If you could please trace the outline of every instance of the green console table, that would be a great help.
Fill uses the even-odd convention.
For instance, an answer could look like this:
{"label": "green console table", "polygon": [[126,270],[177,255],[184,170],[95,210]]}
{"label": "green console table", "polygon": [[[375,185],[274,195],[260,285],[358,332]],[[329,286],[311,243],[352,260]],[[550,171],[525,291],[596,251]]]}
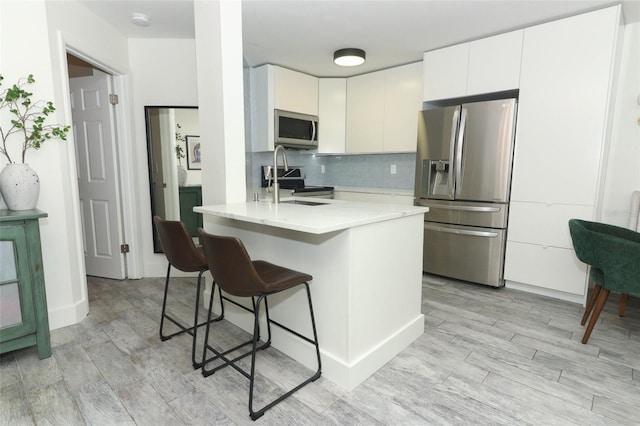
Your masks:
{"label": "green console table", "polygon": [[38,210],[18,211],[0,210],[0,354],[22,348],[37,345],[39,359],[50,357],[51,351],[48,316],[40,240],[39,219],[47,217],[47,213]]}
{"label": "green console table", "polygon": [[203,219],[202,214],[196,213],[193,211],[193,207],[202,205],[202,191],[201,186],[184,186],[179,188],[180,221],[184,222],[192,237],[198,237],[197,227],[203,227]]}

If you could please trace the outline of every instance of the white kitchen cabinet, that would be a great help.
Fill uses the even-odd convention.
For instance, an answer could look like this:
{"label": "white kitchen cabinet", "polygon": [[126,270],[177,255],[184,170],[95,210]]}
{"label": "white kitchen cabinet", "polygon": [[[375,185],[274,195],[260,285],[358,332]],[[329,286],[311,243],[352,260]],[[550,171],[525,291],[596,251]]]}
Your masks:
{"label": "white kitchen cabinet", "polygon": [[423,100],[426,102],[517,89],[519,84],[523,31],[519,30],[503,34],[452,46],[424,53],[423,57],[424,67],[424,87]]}
{"label": "white kitchen cabinet", "polygon": [[[615,73],[615,59],[620,27],[620,7],[617,6],[532,27],[524,30],[519,102],[512,182],[511,201],[514,208],[510,211],[505,273],[506,280],[550,289],[584,298],[586,294],[586,274],[576,272],[575,255],[568,239],[568,219],[575,217],[596,221],[600,182],[603,178],[603,161],[606,155],[613,80]],[[542,271],[558,272],[558,278],[553,278],[551,274]],[[562,273],[562,264],[568,273]],[[544,248],[554,249],[545,253]],[[556,234],[561,231],[561,238]]]}
{"label": "white kitchen cabinet", "polygon": [[417,114],[421,109],[422,64],[420,62],[381,71],[348,78],[347,87],[346,153],[411,152],[416,150],[417,132]]}
{"label": "white kitchen cabinet", "polygon": [[319,82],[317,77],[294,71],[277,66],[267,65],[268,69],[273,71],[274,103],[274,107],[278,109],[300,113],[314,115],[318,116],[318,92]]}
{"label": "white kitchen cabinet", "polygon": [[461,44],[423,53],[423,74],[424,78],[423,95],[423,100],[427,101],[461,97],[466,95],[467,76],[469,55],[469,43]]}
{"label": "white kitchen cabinet", "polygon": [[[583,302],[585,289],[586,266],[577,259],[573,250],[555,247],[507,241],[505,264],[505,277],[517,283],[525,284],[526,288],[517,285],[513,287],[531,291],[534,287],[548,291],[549,295],[574,302]],[[507,286],[512,287],[508,281]],[[537,289],[535,292],[540,293]]]}
{"label": "white kitchen cabinet", "polygon": [[278,66],[268,64],[251,69],[252,151],[256,152],[263,151],[272,151],[274,147],[274,109],[278,109],[307,114],[318,115],[318,78],[302,73],[286,69]]}
{"label": "white kitchen cabinet", "polygon": [[348,78],[347,83],[346,132],[346,152],[356,153],[373,152],[383,152],[383,145],[384,129],[383,125],[385,109],[385,92],[384,88],[386,80],[383,72],[374,72]]}
{"label": "white kitchen cabinet", "polygon": [[[519,242],[570,249],[573,248],[568,226],[569,219],[576,218],[587,220],[591,220],[593,215],[593,207],[588,205],[552,204],[537,202],[529,202],[511,201],[509,211],[510,217],[508,235],[508,240]],[[536,218],[533,224],[531,218]]]}
{"label": "white kitchen cabinet", "polygon": [[346,94],[347,96],[346,86],[347,78],[319,78],[319,114],[318,153],[345,153],[346,129]]}
{"label": "white kitchen cabinet", "polygon": [[518,89],[519,85],[522,47],[524,30],[519,30],[474,41],[469,44],[469,51],[468,72],[466,86],[466,95],[472,95]]}
{"label": "white kitchen cabinet", "polygon": [[415,152],[417,144],[417,121],[418,113],[422,108],[422,62],[411,64],[390,69],[383,71],[385,78],[385,100],[384,104],[385,112],[384,119],[383,152]]}

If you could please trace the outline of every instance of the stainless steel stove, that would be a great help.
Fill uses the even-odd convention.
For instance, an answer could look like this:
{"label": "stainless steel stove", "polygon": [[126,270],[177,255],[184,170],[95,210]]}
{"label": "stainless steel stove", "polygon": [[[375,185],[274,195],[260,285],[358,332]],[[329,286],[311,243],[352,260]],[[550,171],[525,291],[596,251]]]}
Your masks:
{"label": "stainless steel stove", "polygon": [[[278,166],[277,170],[280,189],[288,189],[292,190],[294,196],[302,197],[333,198],[333,194],[334,188],[329,186],[309,186],[305,185],[303,172],[301,167],[289,167],[288,171],[284,171],[284,167]],[[273,179],[272,171],[273,166],[269,165],[261,167],[261,186],[266,188],[270,186]]]}

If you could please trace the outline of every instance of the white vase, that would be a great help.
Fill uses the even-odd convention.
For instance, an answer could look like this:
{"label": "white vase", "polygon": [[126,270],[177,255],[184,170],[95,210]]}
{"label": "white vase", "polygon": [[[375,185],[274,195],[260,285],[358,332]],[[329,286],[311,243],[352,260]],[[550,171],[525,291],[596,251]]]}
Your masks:
{"label": "white vase", "polygon": [[39,178],[35,171],[26,164],[11,163],[6,165],[0,174],[0,192],[9,210],[31,210],[36,208],[38,200],[40,188],[40,183]]}
{"label": "white vase", "polygon": [[180,187],[185,186],[187,178],[187,171],[182,165],[178,165],[178,183]]}

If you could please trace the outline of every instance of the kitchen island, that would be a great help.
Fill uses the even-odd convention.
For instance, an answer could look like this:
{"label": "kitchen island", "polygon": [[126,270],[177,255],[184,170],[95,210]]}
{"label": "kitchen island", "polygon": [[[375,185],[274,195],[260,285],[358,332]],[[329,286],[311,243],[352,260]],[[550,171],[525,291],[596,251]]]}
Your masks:
{"label": "kitchen island", "polygon": [[[204,214],[205,229],[211,233],[240,237],[253,260],[260,259],[311,274],[314,278],[310,284],[313,300],[321,351],[323,376],[347,390],[352,390],[412,342],[424,332],[424,320],[421,311],[423,224],[424,207],[325,200],[285,199],[280,204],[264,201],[195,207],[194,211]],[[293,327],[304,334],[311,335],[305,292],[300,289],[269,296],[271,318]],[[316,367],[312,345],[273,327],[273,346],[310,368]],[[226,304],[224,317],[247,331],[252,330],[252,318],[245,312]]]}

